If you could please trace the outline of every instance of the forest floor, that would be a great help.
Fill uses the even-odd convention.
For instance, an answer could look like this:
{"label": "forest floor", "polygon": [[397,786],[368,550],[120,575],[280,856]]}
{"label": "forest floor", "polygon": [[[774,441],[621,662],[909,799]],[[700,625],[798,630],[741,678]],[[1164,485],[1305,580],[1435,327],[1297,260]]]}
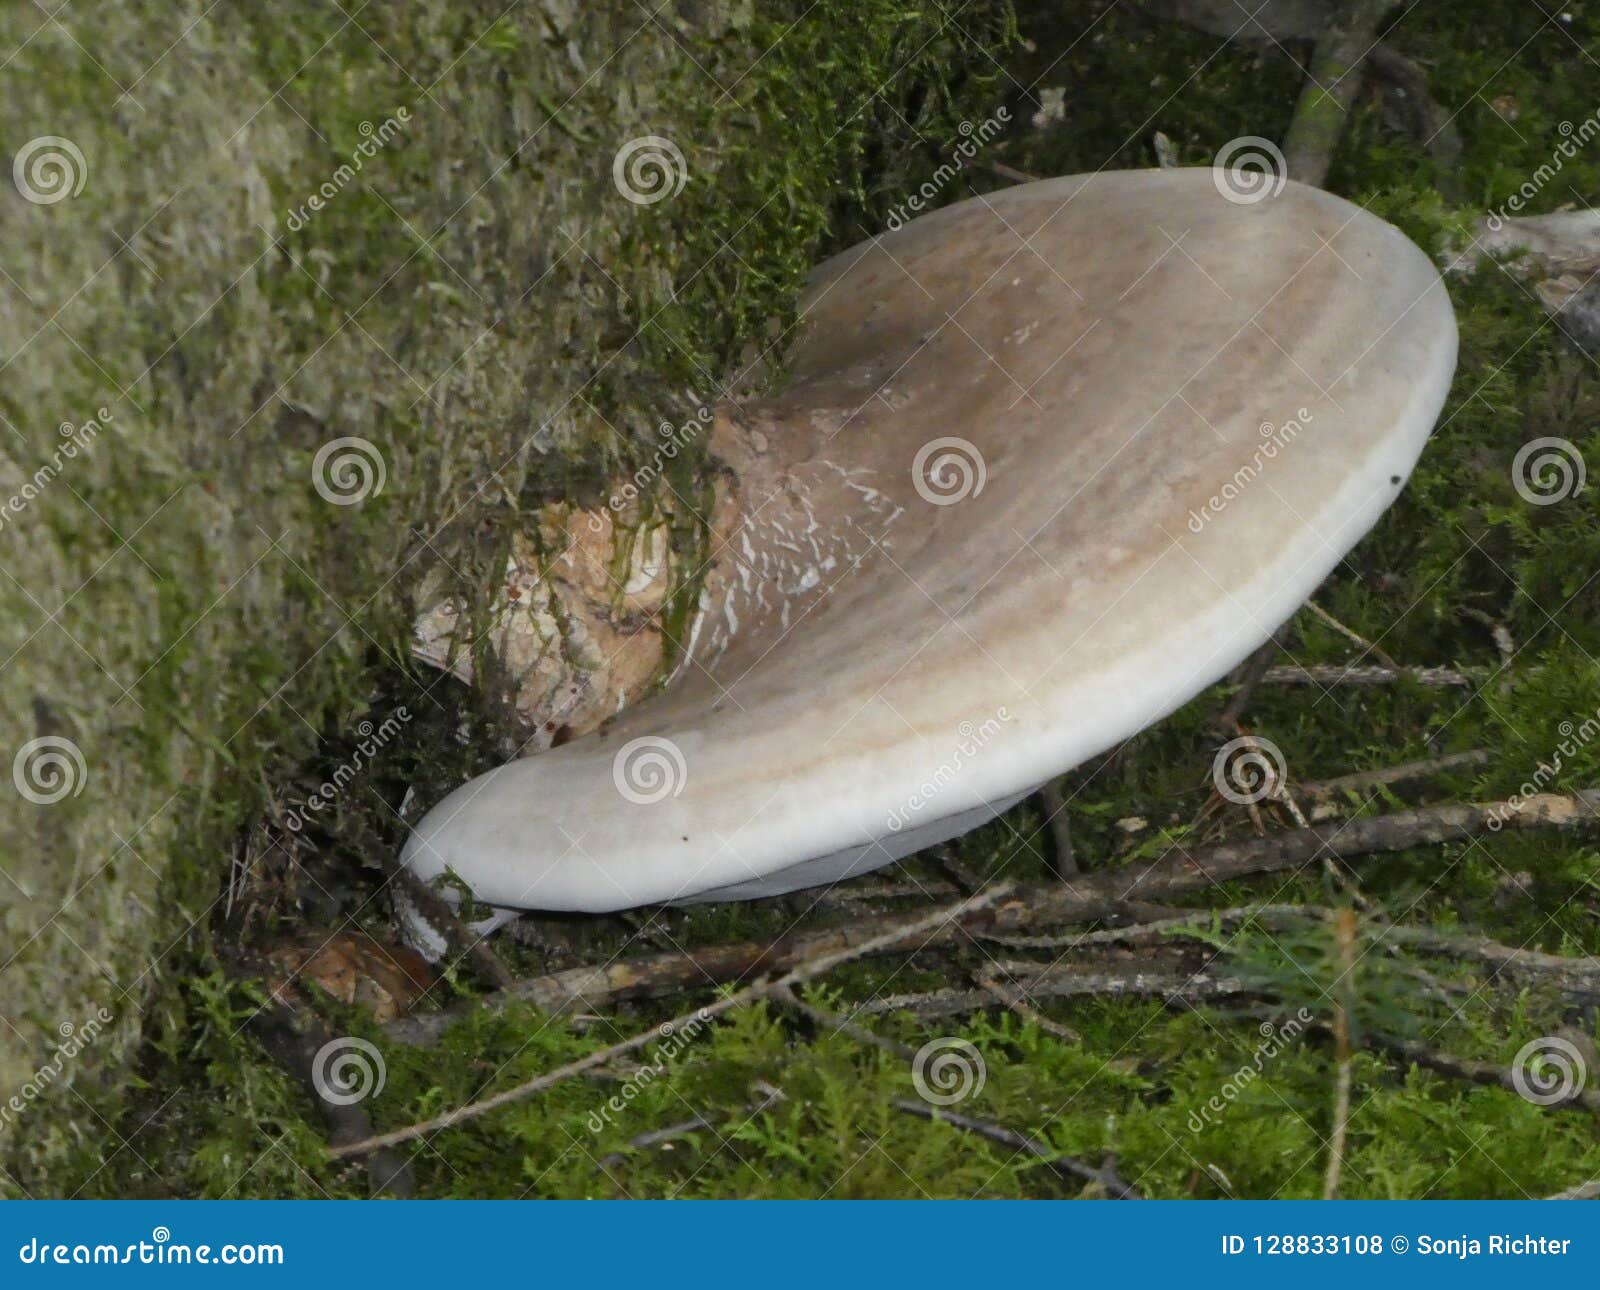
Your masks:
{"label": "forest floor", "polygon": [[[383,1085],[360,1108],[378,1132],[428,1120],[641,1034],[643,1046],[459,1126],[426,1133],[395,1148],[417,1196],[886,1197],[1138,1195],[1169,1197],[1542,1197],[1600,1178],[1594,1005],[1600,1001],[1600,850],[1581,829],[1509,829],[1290,867],[1164,898],[1165,908],[1012,936],[973,933],[919,950],[866,957],[702,1023],[692,1013],[722,997],[716,988],[684,989],[563,1019],[526,1002],[479,1008],[431,1044],[402,1043],[366,1008],[318,1000],[323,1034],[359,1038]],[[1600,741],[1577,737],[1600,713],[1600,496],[1594,482],[1553,505],[1531,506],[1514,487],[1513,459],[1531,439],[1563,438],[1600,471],[1600,370],[1547,316],[1526,273],[1490,262],[1448,281],[1461,329],[1460,366],[1441,422],[1402,498],[1285,629],[1277,665],[1329,669],[1314,683],[1223,684],[1060,782],[1078,862],[1089,875],[1199,847],[1289,835],[1301,826],[1509,798],[1534,777],[1552,795],[1600,786]],[[941,201],[1041,176],[1177,162],[1203,165],[1239,136],[1283,139],[1304,79],[1305,42],[1243,46],[1120,3],[1027,5],[1016,40],[993,51],[993,101],[1012,121]],[[1492,7],[1417,4],[1392,21],[1385,41],[1419,66],[1461,140],[1460,156],[1445,166],[1370,86],[1353,107],[1324,186],[1392,221],[1436,257],[1465,244],[1477,219],[1503,205],[1599,107],[1600,10],[1520,1]],[[116,1149],[83,1184],[84,1195],[367,1196],[373,1181],[364,1160],[331,1157],[324,1118],[245,1024],[262,1007],[262,988],[220,968],[182,984],[187,1030],[167,1033],[142,1054],[142,1086],[115,1122]],[[1001,880],[1041,889],[1054,882],[1049,807],[1036,798],[942,849],[835,890],[751,904],[529,921],[494,944],[512,976],[822,931],[874,918],[917,919]],[[1240,727],[1282,750],[1287,782],[1254,810],[1219,801],[1210,778],[1221,710],[1238,696]],[[314,862],[341,897],[311,911],[317,924],[393,937],[370,857],[333,853]],[[1586,1075],[1587,1093],[1544,1106],[1512,1085],[1520,1054],[1536,1041]],[[1600,204],[1600,141],[1565,160],[1525,213]],[[1021,957],[1049,967],[1056,985],[1026,999],[985,969]],[[459,1006],[494,983],[471,961],[434,993]],[[1392,783],[1330,780],[1412,763],[1420,769]],[[929,172],[951,153],[954,137],[925,139]],[[1387,669],[1379,684],[1337,677],[1349,665]],[[874,230],[845,223],[829,233],[833,250]],[[937,1106],[917,1093],[930,1082],[959,1096]],[[393,677],[394,698],[434,679]],[[1462,674],[1442,685],[1422,667]]]}

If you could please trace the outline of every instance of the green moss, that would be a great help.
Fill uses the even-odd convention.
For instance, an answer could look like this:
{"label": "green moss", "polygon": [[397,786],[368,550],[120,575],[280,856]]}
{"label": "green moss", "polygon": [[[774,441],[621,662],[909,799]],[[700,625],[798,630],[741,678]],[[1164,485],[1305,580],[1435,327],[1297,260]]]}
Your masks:
{"label": "green moss", "polygon": [[[218,969],[208,917],[238,825],[348,756],[354,722],[405,705],[416,719],[283,871],[299,885],[273,917],[382,928],[379,879],[402,831],[393,810],[409,785],[425,800],[503,756],[503,733],[463,689],[404,667],[405,570],[446,552],[465,585],[489,580],[519,506],[590,495],[786,324],[805,268],[866,233],[943,156],[955,120],[1010,106],[1014,127],[986,158],[1040,174],[1151,164],[1158,129],[1194,165],[1240,134],[1281,138],[1301,85],[1291,59],[1085,0],[1028,7],[1017,47],[997,14],[866,3],[792,21],[805,7],[677,11],[696,68],[664,32],[644,31],[587,88],[581,84],[632,27],[625,6],[577,29],[579,69],[554,28],[513,13],[476,39],[478,13],[395,6],[367,28],[417,81],[441,100],[364,178],[225,295],[221,290],[263,246],[136,240],[163,278],[98,284],[62,323],[97,356],[137,350],[157,422],[134,421],[81,489],[105,515],[142,517],[161,487],[187,485],[151,531],[115,566],[128,585],[96,606],[145,633],[109,671],[126,685],[149,664],[150,642],[181,641],[134,689],[146,712],[84,742],[131,804],[182,787],[182,821],[163,819],[140,852],[175,857],[152,925],[198,928],[139,988],[152,1001],[133,1094],[103,1112],[127,1145],[99,1168],[104,1134],[68,1124],[17,1177],[40,1189],[130,1195],[365,1195],[361,1171],[329,1164],[305,1098],[240,1034],[257,998]],[[1600,710],[1600,491],[1533,508],[1512,487],[1512,458],[1531,437],[1560,435],[1600,463],[1600,399],[1591,362],[1572,351],[1514,277],[1494,267],[1450,282],[1463,342],[1451,403],[1403,498],[1319,592],[1318,603],[1401,661],[1485,669],[1476,690],[1262,688],[1248,713],[1303,781],[1481,746],[1489,763],[1430,783],[1429,796],[1460,801],[1512,793],[1537,773],[1553,792],[1600,782],[1600,746],[1561,751],[1564,728]],[[657,1077],[583,1079],[429,1141],[413,1158],[422,1195],[1062,1195],[1079,1189],[1012,1150],[893,1109],[914,1088],[904,1059],[759,1008],[697,1033]],[[983,1090],[956,1108],[1026,1132],[1159,1196],[1318,1196],[1334,1104],[1328,1042],[1310,1030],[1261,1063],[1260,1017],[1091,999],[1045,1009],[1081,1037],[1069,1043],[1001,1009],[945,1024],[892,1015],[864,1023],[909,1048],[957,1035],[983,1054]],[[1595,17],[1582,3],[1559,29],[1534,10],[1413,9],[1388,38],[1421,66],[1463,135],[1458,208],[1437,196],[1433,160],[1364,97],[1347,124],[1328,183],[1438,252],[1514,191],[1593,108]],[[364,35],[307,6],[301,21],[198,29],[223,84],[279,87],[292,108],[262,115],[213,169],[205,146],[172,155],[136,114],[111,129],[88,68],[58,79],[56,110],[115,157],[137,147],[194,186],[172,228],[254,228],[325,177],[381,106],[429,102]],[[1374,1047],[1357,1054],[1346,1196],[1537,1196],[1600,1173],[1592,1118],[1406,1067]],[[1364,900],[1364,917],[1459,928],[1554,952],[1600,954],[1593,839],[1506,832],[1270,883],[1235,883],[1187,903]],[[1079,859],[1099,868],[1201,833],[1219,690],[1068,778]],[[650,1003],[574,1029],[524,1009],[474,1016],[430,1050],[383,1044],[388,1083],[368,1108],[381,1127],[403,1124],[513,1084],[671,1015]],[[1411,1034],[1460,1057],[1508,1063],[1525,1041],[1583,1021],[1546,993],[1485,984],[1459,963],[1367,955],[1353,981],[1359,1034]],[[658,948],[780,936],[812,905],[806,897],[618,919],[536,921],[502,950],[521,972]],[[1325,927],[1224,937],[1228,958],[1270,978],[1279,1022],[1303,1006],[1324,1021],[1338,964]],[[330,512],[305,486],[311,453],[336,432],[382,443],[391,481],[377,504]],[[815,997],[840,1012],[873,995],[963,986],[985,951],[851,964]],[[967,871],[1043,881],[1049,846],[1035,802],[951,846]],[[674,137],[690,171],[678,197],[646,208],[617,202],[608,167],[619,141],[646,132]],[[96,217],[137,206],[111,188],[94,218],[67,203],[32,218],[42,282],[92,271]],[[67,586],[117,546],[61,497],[39,512],[53,538],[36,553]],[[39,661],[8,717],[36,690],[73,730],[106,709],[107,681],[83,677],[70,657]],[[53,828],[65,854],[102,855],[84,842],[107,803],[75,799],[70,812],[24,819],[18,846]],[[1347,640],[1302,612],[1291,652],[1301,663],[1349,660]],[[3,410],[40,450],[55,431],[35,389],[7,386]],[[1534,210],[1596,192],[1600,152],[1570,160]],[[51,385],[98,398],[94,367],[52,335]],[[196,427],[235,424],[292,374],[270,429],[228,440]],[[1065,88],[1067,120],[1035,129],[1035,86]],[[650,1148],[628,1141],[694,1115],[714,1125]],[[84,216],[79,242],[44,238],[47,214]],[[1508,670],[1477,611],[1506,626],[1518,651]],[[1003,182],[974,168],[945,198]],[[193,137],[221,149],[220,130],[194,109]],[[943,876],[926,856],[908,866],[924,882]],[[169,338],[221,295],[171,353]],[[703,482],[685,460],[680,496]],[[369,1019],[340,1025],[381,1042]],[[433,404],[383,351],[419,375]],[[200,612],[225,591],[226,616]]]}
{"label": "green moss", "polygon": [[[632,4],[369,4],[358,19],[314,3],[217,10],[178,1],[36,24],[19,11],[0,22],[17,92],[0,105],[7,140],[63,135],[85,156],[86,185],[66,202],[9,205],[0,347],[7,361],[1,470],[9,494],[55,448],[58,424],[108,408],[108,430],[9,530],[0,612],[23,629],[0,699],[6,729],[72,738],[86,760],[82,794],[52,807],[0,802],[0,842],[23,898],[4,902],[6,1026],[0,1029],[0,1088],[21,1086],[81,1009],[111,1003],[117,1031],[70,1071],[80,1098],[115,1088],[143,1032],[146,1077],[163,1086],[240,1059],[190,982],[206,977],[241,829],[303,779],[315,784],[358,722],[404,700],[440,750],[458,747],[452,683],[409,678],[407,652],[416,586],[439,568],[479,614],[524,496],[574,495],[627,467],[682,389],[711,399],[741,353],[787,311],[840,206],[860,205],[865,158],[882,178],[906,164],[918,130],[944,118],[982,45],[1005,33],[999,9],[873,2],[818,16],[802,5],[684,4],[647,22]],[[429,767],[424,750],[398,750],[317,833],[335,852],[300,865],[300,913],[348,914],[398,835],[396,777],[437,783],[506,748],[492,720],[465,756]],[[4,1141],[7,1189],[67,1190],[93,1172],[111,1111],[77,1111],[59,1097]],[[630,139],[667,136],[683,154],[683,191],[658,204],[634,205],[613,184],[612,160]],[[312,486],[317,452],[347,436],[368,441],[384,481],[357,505],[333,506]],[[277,1085],[248,1063],[238,1067],[241,1116]]]}

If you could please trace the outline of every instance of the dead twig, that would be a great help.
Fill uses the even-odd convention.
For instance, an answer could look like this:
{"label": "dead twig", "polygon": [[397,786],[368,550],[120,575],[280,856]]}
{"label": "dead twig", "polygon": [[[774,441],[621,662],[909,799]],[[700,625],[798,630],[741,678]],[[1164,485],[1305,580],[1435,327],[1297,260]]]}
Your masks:
{"label": "dead twig", "polygon": [[596,1172],[603,1172],[626,1163],[628,1150],[644,1150],[688,1136],[695,1132],[716,1129],[715,1123],[702,1115],[697,1114],[689,1120],[640,1134],[628,1140],[624,1149],[613,1151],[600,1158],[595,1165]]}
{"label": "dead twig", "polygon": [[1268,684],[1299,684],[1331,687],[1392,685],[1408,681],[1426,686],[1446,688],[1476,688],[1485,678],[1481,670],[1470,671],[1441,667],[1366,665],[1282,665],[1269,668],[1261,679]]}
{"label": "dead twig", "polygon": [[1038,1027],[1042,1031],[1068,1043],[1079,1043],[1082,1037],[1078,1032],[1047,1017],[1029,1004],[1024,992],[1011,985],[999,980],[993,967],[988,967],[974,972],[974,980],[979,987],[990,994],[1009,1010]]}
{"label": "dead twig", "polygon": [[1334,919],[1335,937],[1339,966],[1336,990],[1333,1032],[1336,1065],[1335,1098],[1329,1147],[1329,1159],[1325,1175],[1323,1198],[1331,1200],[1338,1197],[1351,1110],[1352,1056],[1350,1014],[1354,998],[1353,975],[1355,967],[1358,918],[1354,909],[1343,909],[1336,912]]}
{"label": "dead twig", "polygon": [[504,1106],[523,1101],[562,1082],[646,1046],[669,1026],[674,1032],[693,1023],[698,1024],[757,1001],[773,991],[781,991],[824,974],[849,961],[937,934],[946,924],[956,922],[1007,899],[1015,888],[1001,884],[919,920],[902,923],[858,943],[808,958],[776,980],[751,985],[659,1027],[652,1028],[493,1095],[453,1109],[436,1117],[333,1149],[334,1158],[368,1154],[464,1123]]}
{"label": "dead twig", "polygon": [[1280,631],[1248,657],[1231,678],[1238,688],[1215,719],[1215,725],[1227,732],[1235,734],[1240,733],[1240,723],[1256,688],[1267,674],[1283,647]]}
{"label": "dead twig", "polygon": [[400,885],[400,897],[410,901],[421,918],[444,939],[450,951],[466,958],[489,983],[500,989],[506,988],[516,980],[483,935],[474,932],[462,922],[455,908],[428,885],[420,880],[408,870],[396,868],[391,875]]}
{"label": "dead twig", "polygon": [[[305,1089],[320,1111],[336,1156],[345,1145],[368,1139],[372,1133],[371,1123],[363,1107],[342,1097],[338,1089],[329,1087],[318,1069],[327,1067],[326,1061],[319,1061],[337,1041],[311,1012],[273,1003],[258,1010],[251,1018],[248,1027],[270,1056]],[[415,1194],[415,1182],[409,1162],[391,1150],[372,1151],[366,1163],[370,1195],[407,1199]]]}
{"label": "dead twig", "polygon": [[1042,177],[997,161],[988,161],[983,163],[987,169],[998,176],[1016,183],[1030,183],[1038,180]]}
{"label": "dead twig", "polygon": [[1396,668],[1401,666],[1375,643],[1367,640],[1313,601],[1308,601],[1305,607],[1325,624],[1349,641],[1362,649],[1364,653],[1371,654],[1382,665]]}
{"label": "dead twig", "polygon": [[[1269,982],[1235,975],[1219,976],[1204,970],[1191,973],[1161,972],[1132,967],[1086,969],[1080,966],[1046,967],[1028,963],[998,964],[1012,975],[1026,978],[1017,988],[1027,999],[1072,998],[1160,997],[1167,1002],[1197,1003],[1269,992]],[[874,1016],[907,1010],[922,1019],[969,1014],[994,1006],[997,997],[989,988],[969,991],[948,990],[885,997],[862,1005],[857,1012]]]}
{"label": "dead twig", "polygon": [[1500,679],[1496,690],[1503,695],[1509,693],[1513,684],[1512,671],[1516,653],[1515,641],[1506,625],[1476,607],[1465,607],[1460,610],[1461,615],[1479,623],[1485,628],[1494,644],[1500,659]]}
{"label": "dead twig", "polygon": [[1079,873],[1071,830],[1068,804],[1059,779],[1050,779],[1040,791],[1041,800],[1046,812],[1046,823],[1054,846],[1050,867],[1055,876],[1065,878]]}
{"label": "dead twig", "polygon": [[[1374,1033],[1370,1038],[1374,1044],[1393,1055],[1428,1070],[1473,1083],[1501,1088],[1521,1094],[1514,1069],[1490,1062],[1452,1057],[1411,1038]],[[1574,1107],[1600,1114],[1600,1091],[1575,1085],[1570,1095],[1562,1100],[1546,1104],[1551,1108]]]}
{"label": "dead twig", "polygon": [[[1443,805],[1302,828],[1190,849],[1179,844],[1146,864],[1079,876],[1067,881],[1029,888],[1008,888],[1009,895],[954,907],[966,911],[950,918],[936,917],[928,931],[911,934],[897,916],[880,915],[763,944],[745,942],[582,967],[522,981],[477,1001],[492,1008],[521,1001],[553,1014],[596,1010],[616,1000],[656,996],[711,984],[741,981],[762,971],[783,971],[841,954],[839,961],[907,948],[932,948],[988,932],[1012,933],[1095,920],[1126,911],[1127,902],[1157,900],[1257,874],[1298,868],[1310,861],[1345,859],[1464,840],[1502,829],[1571,829],[1600,823],[1600,788],[1565,795],[1541,794],[1518,801]],[[434,1043],[466,1009],[404,1017],[384,1028],[391,1038],[410,1043]]]}
{"label": "dead twig", "polygon": [[[1499,975],[1552,984],[1565,996],[1584,1003],[1600,998],[1600,958],[1553,954],[1508,946],[1490,939],[1401,924],[1385,924],[1368,920],[1368,939],[1373,946],[1413,948],[1442,957],[1481,963],[1493,969],[1490,980]],[[1043,936],[1016,936],[980,932],[981,939],[1016,950],[1088,950],[1108,946],[1128,946],[1186,936],[1209,940],[1212,926],[1226,931],[1246,922],[1256,922],[1273,929],[1334,917],[1333,909],[1316,905],[1266,904],[1172,913],[1127,927]]]}
{"label": "dead twig", "polygon": [[1011,1149],[1040,1158],[1051,1171],[1071,1181],[1096,1185],[1103,1189],[1108,1198],[1123,1200],[1144,1199],[1137,1190],[1118,1176],[1114,1168],[1097,1169],[1069,1156],[1062,1155],[1035,1139],[1000,1125],[898,1097],[891,1102],[896,1109],[930,1122],[942,1122]]}
{"label": "dead twig", "polygon": [[767,997],[780,1006],[795,1012],[816,1024],[864,1044],[878,1048],[908,1062],[915,1058],[915,1050],[877,1034],[841,1015],[822,1008],[803,999],[789,988],[774,986],[768,990]]}
{"label": "dead twig", "polygon": [[1349,793],[1360,793],[1368,789],[1389,788],[1397,785],[1486,764],[1492,759],[1488,749],[1476,749],[1337,777],[1319,782],[1300,782],[1296,788],[1305,797],[1330,799]]}

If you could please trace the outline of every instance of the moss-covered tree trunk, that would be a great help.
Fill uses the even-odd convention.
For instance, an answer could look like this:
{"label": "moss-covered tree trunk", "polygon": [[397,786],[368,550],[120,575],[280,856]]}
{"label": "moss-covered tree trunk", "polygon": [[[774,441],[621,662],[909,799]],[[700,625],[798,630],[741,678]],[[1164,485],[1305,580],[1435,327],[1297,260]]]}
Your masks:
{"label": "moss-covered tree trunk", "polygon": [[616,471],[681,392],[713,398],[739,352],[783,316],[825,237],[862,231],[837,222],[840,191],[865,210],[864,158],[880,177],[952,103],[952,85],[975,46],[1004,31],[998,5],[936,6],[677,3],[653,13],[627,1],[220,6],[174,1],[63,12],[11,5],[0,19],[0,142],[14,169],[0,206],[0,605],[6,627],[0,703],[10,781],[0,795],[0,1097],[0,1191],[49,1190],[52,1162],[104,1132],[95,1104],[122,1081],[137,1040],[225,902],[235,839],[273,779],[328,731],[366,719],[374,668],[405,666],[416,587],[440,562],[464,596],[480,595],[521,505]]}

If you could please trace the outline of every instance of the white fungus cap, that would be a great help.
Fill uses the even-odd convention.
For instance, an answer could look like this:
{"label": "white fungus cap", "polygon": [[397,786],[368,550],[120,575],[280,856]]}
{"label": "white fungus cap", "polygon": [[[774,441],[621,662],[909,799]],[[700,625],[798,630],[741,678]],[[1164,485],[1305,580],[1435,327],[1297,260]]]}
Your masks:
{"label": "white fungus cap", "polygon": [[720,409],[713,448],[737,479],[738,522],[720,536],[687,663],[671,687],[588,736],[481,776],[448,795],[416,828],[403,860],[424,879],[452,869],[482,901],[506,909],[608,911],[641,904],[774,894],[863,872],[985,821],[1047,780],[1154,723],[1230,671],[1291,615],[1396,498],[1435,422],[1455,367],[1456,331],[1446,292],[1428,258],[1394,228],[1334,195],[1293,183],[1239,195],[1210,170],[1163,170],[1053,179],[962,202],[846,252],[819,268],[807,291],[791,381],[780,397]]}

